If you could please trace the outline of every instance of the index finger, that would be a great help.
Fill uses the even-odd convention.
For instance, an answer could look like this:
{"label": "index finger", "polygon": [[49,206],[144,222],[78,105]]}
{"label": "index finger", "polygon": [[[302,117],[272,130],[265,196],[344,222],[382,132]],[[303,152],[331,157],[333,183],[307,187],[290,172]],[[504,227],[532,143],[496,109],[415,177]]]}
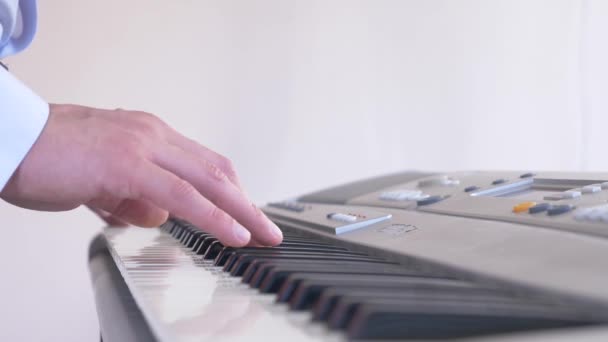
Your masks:
{"label": "index finger", "polygon": [[161,167],[188,181],[204,196],[220,208],[224,210],[249,230],[258,242],[270,246],[279,244],[283,238],[281,230],[270,220],[249,200],[245,194],[232,183],[226,179],[226,175],[217,167],[208,161],[197,158],[188,153],[171,146],[160,146],[155,149],[154,160]]}
{"label": "index finger", "polygon": [[250,241],[251,233],[229,215],[201,195],[191,184],[172,173],[150,162],[145,162],[143,166],[139,172],[135,172],[135,176],[130,179],[130,183],[134,190],[139,196],[168,211],[175,216],[185,219],[204,230],[216,236],[223,244],[236,247],[246,245]]}

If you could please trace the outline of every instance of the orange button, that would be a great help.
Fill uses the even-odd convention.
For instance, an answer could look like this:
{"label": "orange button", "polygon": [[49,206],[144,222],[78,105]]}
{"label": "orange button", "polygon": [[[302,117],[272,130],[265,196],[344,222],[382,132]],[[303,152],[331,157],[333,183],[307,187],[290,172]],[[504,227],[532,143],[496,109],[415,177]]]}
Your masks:
{"label": "orange button", "polygon": [[519,213],[523,212],[528,211],[528,209],[536,205],[538,203],[534,202],[530,201],[531,202],[523,202],[518,204],[513,207],[513,212],[515,213]]}

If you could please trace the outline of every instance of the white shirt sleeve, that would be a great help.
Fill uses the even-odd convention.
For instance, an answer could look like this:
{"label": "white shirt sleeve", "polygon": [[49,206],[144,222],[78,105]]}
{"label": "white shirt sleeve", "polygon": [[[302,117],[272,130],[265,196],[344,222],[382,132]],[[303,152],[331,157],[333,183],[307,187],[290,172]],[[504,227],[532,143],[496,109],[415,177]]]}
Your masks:
{"label": "white shirt sleeve", "polygon": [[45,125],[49,114],[49,105],[20,81],[0,66],[0,190],[3,188],[37,139]]}
{"label": "white shirt sleeve", "polygon": [[[0,191],[2,190],[33,145],[36,141],[46,123],[49,113],[49,108],[48,104],[21,82],[0,66]],[[37,21],[36,0],[0,0],[0,58],[16,53],[26,48],[31,42],[35,34]]]}

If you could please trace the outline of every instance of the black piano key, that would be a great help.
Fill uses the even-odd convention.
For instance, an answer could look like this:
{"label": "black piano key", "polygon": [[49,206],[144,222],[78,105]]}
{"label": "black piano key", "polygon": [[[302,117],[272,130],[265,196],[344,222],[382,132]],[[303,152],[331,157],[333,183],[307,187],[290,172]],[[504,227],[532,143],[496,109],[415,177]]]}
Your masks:
{"label": "black piano key", "polygon": [[190,241],[186,241],[186,246],[187,248],[192,249],[198,240],[206,236],[210,236],[212,235],[208,233],[201,230],[199,230],[194,233],[191,236],[189,240]]}
{"label": "black piano key", "polygon": [[384,262],[383,260],[359,255],[341,254],[330,254],[324,253],[319,255],[303,254],[297,254],[278,256],[274,255],[270,255],[262,257],[261,255],[240,255],[237,259],[230,270],[230,274],[233,276],[241,276],[250,265],[251,262],[259,258],[269,260],[315,260],[338,261],[371,261]]}
{"label": "black piano key", "polygon": [[162,231],[166,232],[170,232],[171,229],[173,229],[173,227],[175,224],[173,221],[169,220],[167,220],[167,221],[160,225],[159,227]]}
{"label": "black piano key", "polygon": [[167,233],[170,234],[175,228],[178,224],[179,223],[175,221],[170,219],[171,220],[167,220],[166,222],[161,225],[161,229]]}
{"label": "black piano key", "polygon": [[280,225],[278,225],[281,230],[282,230],[283,234],[284,237],[295,238],[308,238],[313,239],[309,236],[306,236],[292,232],[284,230]]}
{"label": "black piano key", "polygon": [[281,251],[279,252],[242,254],[231,256],[225,266],[224,271],[228,272],[233,276],[242,276],[252,263],[258,260],[295,261],[307,261],[312,262],[316,261],[347,260],[353,260],[357,261],[361,260],[368,261],[383,262],[383,260],[345,251],[336,251],[329,253],[326,251],[317,251],[319,252],[310,251],[306,252],[302,251]]}
{"label": "black piano key", "polygon": [[189,226],[185,225],[181,225],[179,226],[179,230],[180,234],[178,238],[177,236],[176,239],[180,239],[183,235],[184,234],[188,231],[189,228],[190,230]]}
{"label": "black piano key", "polygon": [[199,236],[192,247],[191,248],[192,251],[196,253],[199,249],[205,238],[212,237],[212,235],[207,233],[204,233]]}
{"label": "black piano key", "polygon": [[465,305],[461,302],[455,303],[443,303],[442,307],[428,307],[425,302],[419,302],[412,305],[405,306],[401,303],[388,301],[384,303],[365,303],[358,305],[348,326],[347,332],[349,339],[435,339],[467,337],[507,332],[579,326],[588,325],[592,323],[586,319],[580,319],[574,314],[569,314],[563,310],[536,310],[532,307],[524,308],[516,306],[486,304],[476,305]]}
{"label": "black piano key", "polygon": [[273,247],[243,247],[239,248],[229,247],[222,251],[222,254],[226,253],[230,253],[231,255],[235,253],[244,253],[248,251],[254,251],[258,250],[262,251],[275,250],[287,250],[291,248],[307,249],[328,250],[332,250],[347,251],[347,249],[342,247],[327,245],[319,245],[315,244],[298,242],[288,241],[284,241],[280,244]]}
{"label": "black piano key", "polygon": [[364,261],[331,261],[325,260],[321,261],[307,260],[295,260],[291,259],[285,260],[260,260],[256,259],[250,263],[250,264],[242,275],[242,282],[250,284],[250,286],[255,287],[259,286],[264,277],[268,271],[270,269],[275,266],[288,266],[292,265],[297,266],[302,265],[314,267],[314,265],[322,264],[328,267],[333,266],[339,267],[341,265],[357,264],[368,263],[374,265],[398,265],[395,263],[391,262],[379,259],[380,260]]}
{"label": "black piano key", "polygon": [[[193,252],[194,251],[199,255],[204,255],[207,250],[211,244],[215,241],[219,241],[215,237],[210,234],[203,239],[203,240],[199,242],[197,242],[193,248]],[[284,239],[284,242],[290,242],[290,239]],[[263,247],[266,248],[270,248],[268,247]]]}
{"label": "black piano key", "polygon": [[191,235],[197,231],[200,231],[196,228],[190,227],[186,227],[184,231],[184,233],[179,240],[180,243],[184,245],[185,245],[186,241],[191,237]]}
{"label": "black piano key", "polygon": [[323,290],[320,296],[313,307],[313,321],[322,321],[327,320],[332,313],[340,299],[345,297],[354,298],[358,298],[362,301],[368,298],[387,298],[394,299],[413,298],[448,299],[459,298],[471,294],[478,296],[491,296],[497,300],[500,299],[507,301],[517,297],[510,293],[497,289],[482,287],[469,287],[437,285],[429,285],[423,288],[418,286],[410,287],[401,285],[394,288],[358,287],[329,287]]}
{"label": "black piano key", "polygon": [[192,248],[197,241],[201,236],[205,236],[209,234],[206,233],[201,231],[197,231],[190,235],[190,237],[184,242],[184,246],[187,248],[192,249]]}
{"label": "black piano key", "polygon": [[181,226],[179,224],[175,224],[172,228],[169,233],[172,237],[175,237],[175,234],[177,234],[177,232],[181,230]]}
{"label": "black piano key", "polygon": [[187,248],[188,248],[195,252],[197,251],[200,245],[204,240],[205,237],[207,237],[211,236],[211,234],[203,232],[198,232],[193,236],[192,240],[188,242]]}
{"label": "black piano key", "polygon": [[336,254],[366,257],[368,257],[361,253],[348,251],[343,249],[321,248],[294,247],[286,246],[278,246],[280,247],[266,248],[244,248],[237,250],[229,251],[223,255],[226,257],[223,260],[219,254],[215,261],[215,266],[224,266],[225,272],[230,272],[236,261],[240,255],[248,254],[249,255],[259,254],[280,256],[283,255],[290,255],[294,253],[305,254],[305,253],[326,254]]}
{"label": "black piano key", "polygon": [[[327,315],[328,325],[331,329],[343,329],[347,326],[359,305],[365,303],[398,303],[405,307],[423,303],[429,311],[443,312],[446,305],[466,307],[474,305],[481,305],[497,307],[530,307],[541,308],[542,304],[529,298],[519,298],[510,294],[491,289],[481,288],[453,288],[440,286],[432,288],[416,288],[410,289],[403,287],[389,290],[383,289],[367,289],[359,293],[350,293],[346,291],[337,297],[334,305],[330,309]],[[315,305],[321,305],[321,298]]]}
{"label": "black piano key", "polygon": [[173,237],[176,232],[180,229],[181,229],[181,227],[178,223],[174,224],[171,228],[169,232],[169,235]]}
{"label": "black piano key", "polygon": [[184,238],[182,239],[182,243],[186,246],[190,239],[191,239],[196,235],[200,233],[203,233],[203,231],[196,227],[192,226],[191,226],[188,232]]}
{"label": "black piano key", "polygon": [[[301,282],[299,286],[294,291],[292,296],[289,301],[289,307],[293,310],[304,310],[312,308],[315,303],[319,298],[322,292],[331,286],[314,282],[308,280]],[[398,280],[400,277],[402,283],[412,282],[419,283],[434,283],[438,280],[442,281],[446,281],[445,279],[435,278],[429,278],[422,275],[380,275],[356,273],[350,274],[334,274],[331,276],[344,276],[344,280],[348,281],[348,286],[351,284],[355,285],[360,283],[359,280],[363,282],[382,282],[389,277]],[[318,277],[316,273],[309,274]]]}
{"label": "black piano key", "polygon": [[212,260],[216,258],[219,253],[224,247],[224,246],[220,241],[216,239],[216,240],[212,242],[206,250],[203,255],[204,260]]}
{"label": "black piano key", "polygon": [[[217,256],[215,262],[215,266],[224,266],[224,265],[230,256],[248,253],[272,253],[284,251],[327,251],[328,253],[337,252],[348,252],[345,248],[329,246],[319,246],[306,244],[287,242],[285,242],[275,247],[244,247],[240,248],[228,247],[224,248]],[[364,255],[361,253],[349,252],[352,254]]]}
{"label": "black piano key", "polygon": [[210,236],[205,237],[202,242],[199,246],[195,253],[198,255],[204,255],[212,243],[219,241],[218,239],[213,236],[210,235]]}
{"label": "black piano key", "polygon": [[254,276],[254,280],[250,284],[250,286],[259,288],[260,292],[265,293],[276,293],[280,288],[289,275],[296,273],[333,274],[353,274],[351,273],[370,275],[400,275],[421,276],[421,273],[405,269],[405,268],[391,264],[349,263],[350,264],[332,265],[326,265],[320,264],[295,266],[289,265],[269,267],[260,267],[258,271],[259,275]]}
{"label": "black piano key", "polygon": [[186,247],[189,241],[198,230],[196,231],[191,230],[186,234],[185,234],[179,242]]}
{"label": "black piano key", "polygon": [[327,273],[340,272],[340,270],[364,267],[374,268],[384,270],[388,267],[398,267],[402,270],[406,269],[393,262],[381,260],[373,260],[372,262],[355,260],[347,262],[343,261],[313,260],[277,260],[258,262],[257,260],[251,263],[242,276],[242,282],[247,283],[253,287],[260,287],[270,272],[274,270],[287,271],[292,271],[292,273],[301,273],[306,272]]}
{"label": "black piano key", "polygon": [[289,302],[294,301],[293,307],[299,307],[310,302],[318,297],[321,290],[329,287],[352,286],[366,287],[393,288],[397,286],[418,286],[423,287],[435,285],[450,284],[453,286],[474,287],[472,283],[457,280],[422,276],[418,277],[408,276],[380,276],[376,275],[372,276],[351,274],[329,274],[318,275],[302,273],[296,273],[289,276],[285,281],[278,293],[277,302]]}
{"label": "black piano key", "polygon": [[184,229],[185,225],[183,224],[179,224],[179,223],[175,225],[175,229],[173,230],[172,234],[176,234]]}
{"label": "black piano key", "polygon": [[173,234],[173,237],[178,241],[185,232],[185,227],[179,226],[178,229],[175,230]]}

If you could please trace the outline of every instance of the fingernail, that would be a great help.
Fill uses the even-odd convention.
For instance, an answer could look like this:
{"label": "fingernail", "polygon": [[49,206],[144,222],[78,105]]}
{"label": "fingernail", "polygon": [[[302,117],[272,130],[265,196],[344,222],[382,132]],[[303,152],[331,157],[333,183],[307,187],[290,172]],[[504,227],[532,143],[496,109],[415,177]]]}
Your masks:
{"label": "fingernail", "polygon": [[234,232],[237,239],[240,243],[245,244],[249,242],[251,237],[251,235],[249,231],[243,226],[237,222],[235,220],[234,228]]}

